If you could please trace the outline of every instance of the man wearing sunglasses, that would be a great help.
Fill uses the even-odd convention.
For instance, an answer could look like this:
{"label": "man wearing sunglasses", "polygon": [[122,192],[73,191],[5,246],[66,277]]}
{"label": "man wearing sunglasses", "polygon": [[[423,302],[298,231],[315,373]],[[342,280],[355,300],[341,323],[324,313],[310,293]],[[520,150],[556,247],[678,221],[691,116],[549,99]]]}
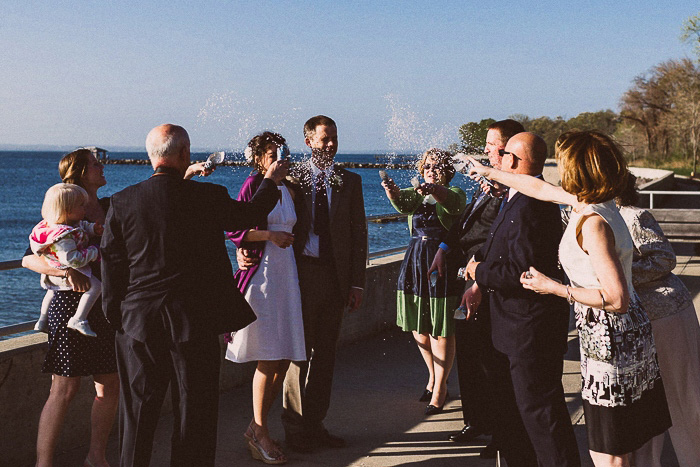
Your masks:
{"label": "man wearing sunglasses", "polygon": [[[520,283],[520,275],[533,266],[550,277],[563,279],[563,273],[558,266],[558,247],[562,234],[560,215],[557,205],[540,201],[509,188],[490,231],[488,239],[467,265],[467,275],[476,281],[464,294],[463,303],[469,311],[479,304],[481,294],[488,295],[494,352],[493,387],[496,401],[499,439],[509,467],[550,466],[580,466],[579,454],[565,401],[562,383],[563,356],[567,348],[569,308],[565,299],[535,293],[524,289]],[[511,138],[502,152],[501,171],[540,177],[547,154],[546,142],[533,133],[521,133]]]}
{"label": "man wearing sunglasses", "polygon": [[[493,433],[494,408],[491,389],[488,382],[493,352],[492,348],[488,298],[485,298],[475,313],[468,319],[455,319],[456,347],[456,358],[464,424],[462,430],[449,436],[449,440],[460,443],[469,441],[483,434]],[[445,269],[445,255],[460,254],[467,259],[472,257],[481,247],[486,240],[492,224],[498,214],[501,201],[494,193],[489,194],[478,188],[462,215],[459,222],[455,222],[448,234],[432,265],[430,272],[436,269],[442,274]],[[502,156],[499,151],[503,151],[510,138],[516,134],[525,131],[521,123],[511,119],[494,122],[489,126],[484,151],[493,167],[500,168]],[[481,458],[495,458],[498,441],[494,439],[481,453]]]}

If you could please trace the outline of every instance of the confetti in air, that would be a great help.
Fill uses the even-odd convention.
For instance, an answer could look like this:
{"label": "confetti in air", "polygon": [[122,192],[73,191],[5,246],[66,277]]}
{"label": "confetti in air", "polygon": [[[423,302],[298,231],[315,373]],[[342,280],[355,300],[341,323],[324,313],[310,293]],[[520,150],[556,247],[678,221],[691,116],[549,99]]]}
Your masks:
{"label": "confetti in air", "polygon": [[253,98],[241,97],[234,91],[228,91],[221,93],[214,93],[208,97],[198,113],[195,132],[199,133],[202,144],[217,147],[233,153],[243,160],[243,152],[249,140],[258,133],[268,130],[278,133],[289,140],[300,131],[296,126],[300,117],[300,108],[293,107],[287,111],[279,112],[271,112],[260,104]]}

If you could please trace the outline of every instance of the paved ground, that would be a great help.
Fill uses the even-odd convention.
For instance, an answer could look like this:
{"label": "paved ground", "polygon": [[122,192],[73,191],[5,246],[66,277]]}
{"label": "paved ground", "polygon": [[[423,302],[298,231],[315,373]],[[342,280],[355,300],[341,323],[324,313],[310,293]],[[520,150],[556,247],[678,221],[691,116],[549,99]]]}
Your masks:
{"label": "paved ground", "polygon": [[[462,428],[459,399],[453,399],[448,402],[444,413],[430,417],[423,416],[424,404],[416,401],[428,376],[410,335],[397,331],[388,331],[380,335],[339,349],[332,405],[327,421],[328,430],[347,439],[348,447],[340,450],[327,449],[305,455],[289,452],[290,465],[309,466],[470,466],[496,466],[495,460],[483,460],[478,457],[479,450],[485,446],[487,439],[480,439],[468,444],[457,444],[447,441],[448,435]],[[243,442],[242,434],[252,415],[250,387],[246,386],[221,395],[217,466],[261,466],[261,462],[252,460]],[[582,416],[579,386],[578,345],[576,334],[572,331],[565,361],[563,382],[584,466],[592,465],[587,453],[585,422]],[[696,309],[700,311],[700,256],[680,256],[676,270],[694,294]],[[172,423],[170,416],[164,416],[159,425],[152,467],[169,466],[169,436]],[[88,448],[84,447],[58,454],[57,467],[80,466]],[[271,415],[273,437],[284,438],[279,418],[281,405],[278,399]],[[672,467],[678,465],[668,439],[662,465]],[[114,438],[110,442],[108,459],[113,466],[118,465],[117,442]],[[458,395],[456,372],[449,380],[450,394]]]}

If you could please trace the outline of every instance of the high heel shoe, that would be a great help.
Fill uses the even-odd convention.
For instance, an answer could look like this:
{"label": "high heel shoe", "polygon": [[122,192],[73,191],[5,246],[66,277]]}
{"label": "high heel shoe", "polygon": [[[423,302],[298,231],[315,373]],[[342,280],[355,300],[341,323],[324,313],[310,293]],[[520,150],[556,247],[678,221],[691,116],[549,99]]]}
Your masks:
{"label": "high heel shoe", "polygon": [[444,403],[442,406],[438,407],[433,405],[429,405],[427,406],[425,411],[425,415],[433,415],[437,414],[442,413],[444,408]]}
{"label": "high heel shoe", "polygon": [[[246,430],[243,435],[246,440],[251,441],[255,441],[255,436],[254,431],[252,425],[253,421],[248,426]],[[276,447],[277,449],[281,449],[281,445],[280,441],[276,439],[270,438],[270,439]]]}
{"label": "high heel shoe", "polygon": [[432,391],[427,389],[425,389],[419,399],[419,402],[425,402],[430,401],[430,400],[432,397]]}
{"label": "high heel shoe", "polygon": [[279,448],[278,444],[273,440],[271,440],[275,448],[276,452],[270,452],[266,451],[256,436],[252,426],[249,425],[243,437],[247,440],[247,445],[253,459],[259,460],[266,464],[275,465],[284,464],[288,461],[286,457]]}
{"label": "high heel shoe", "polygon": [[287,459],[282,452],[276,452],[277,456],[275,457],[266,451],[259,442],[248,441],[248,447],[252,455],[253,459],[259,460],[266,464],[272,465],[276,465],[285,464],[287,461]]}

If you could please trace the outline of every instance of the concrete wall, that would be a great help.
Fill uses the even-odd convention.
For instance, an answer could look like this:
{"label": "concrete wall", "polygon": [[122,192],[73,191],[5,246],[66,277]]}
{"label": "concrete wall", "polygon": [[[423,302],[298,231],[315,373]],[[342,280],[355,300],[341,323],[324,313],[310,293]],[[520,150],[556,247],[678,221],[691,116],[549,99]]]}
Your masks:
{"label": "concrete wall", "polygon": [[[0,430],[0,465],[16,466],[33,465],[35,458],[35,447],[38,422],[42,408],[48,396],[51,383],[51,375],[40,373],[46,350],[46,334],[32,334],[26,336],[0,341]],[[395,324],[396,283],[403,254],[373,260],[367,269],[367,282],[362,306],[357,312],[345,315],[339,341],[339,346],[367,337]],[[91,378],[82,378],[80,391],[71,406],[66,418],[57,449],[69,449],[89,443],[89,421],[91,404],[95,394]],[[223,360],[220,382],[221,390],[227,390],[250,382],[256,363],[238,364]],[[171,409],[166,405],[162,411],[166,412]],[[222,357],[225,348],[222,338]]]}

